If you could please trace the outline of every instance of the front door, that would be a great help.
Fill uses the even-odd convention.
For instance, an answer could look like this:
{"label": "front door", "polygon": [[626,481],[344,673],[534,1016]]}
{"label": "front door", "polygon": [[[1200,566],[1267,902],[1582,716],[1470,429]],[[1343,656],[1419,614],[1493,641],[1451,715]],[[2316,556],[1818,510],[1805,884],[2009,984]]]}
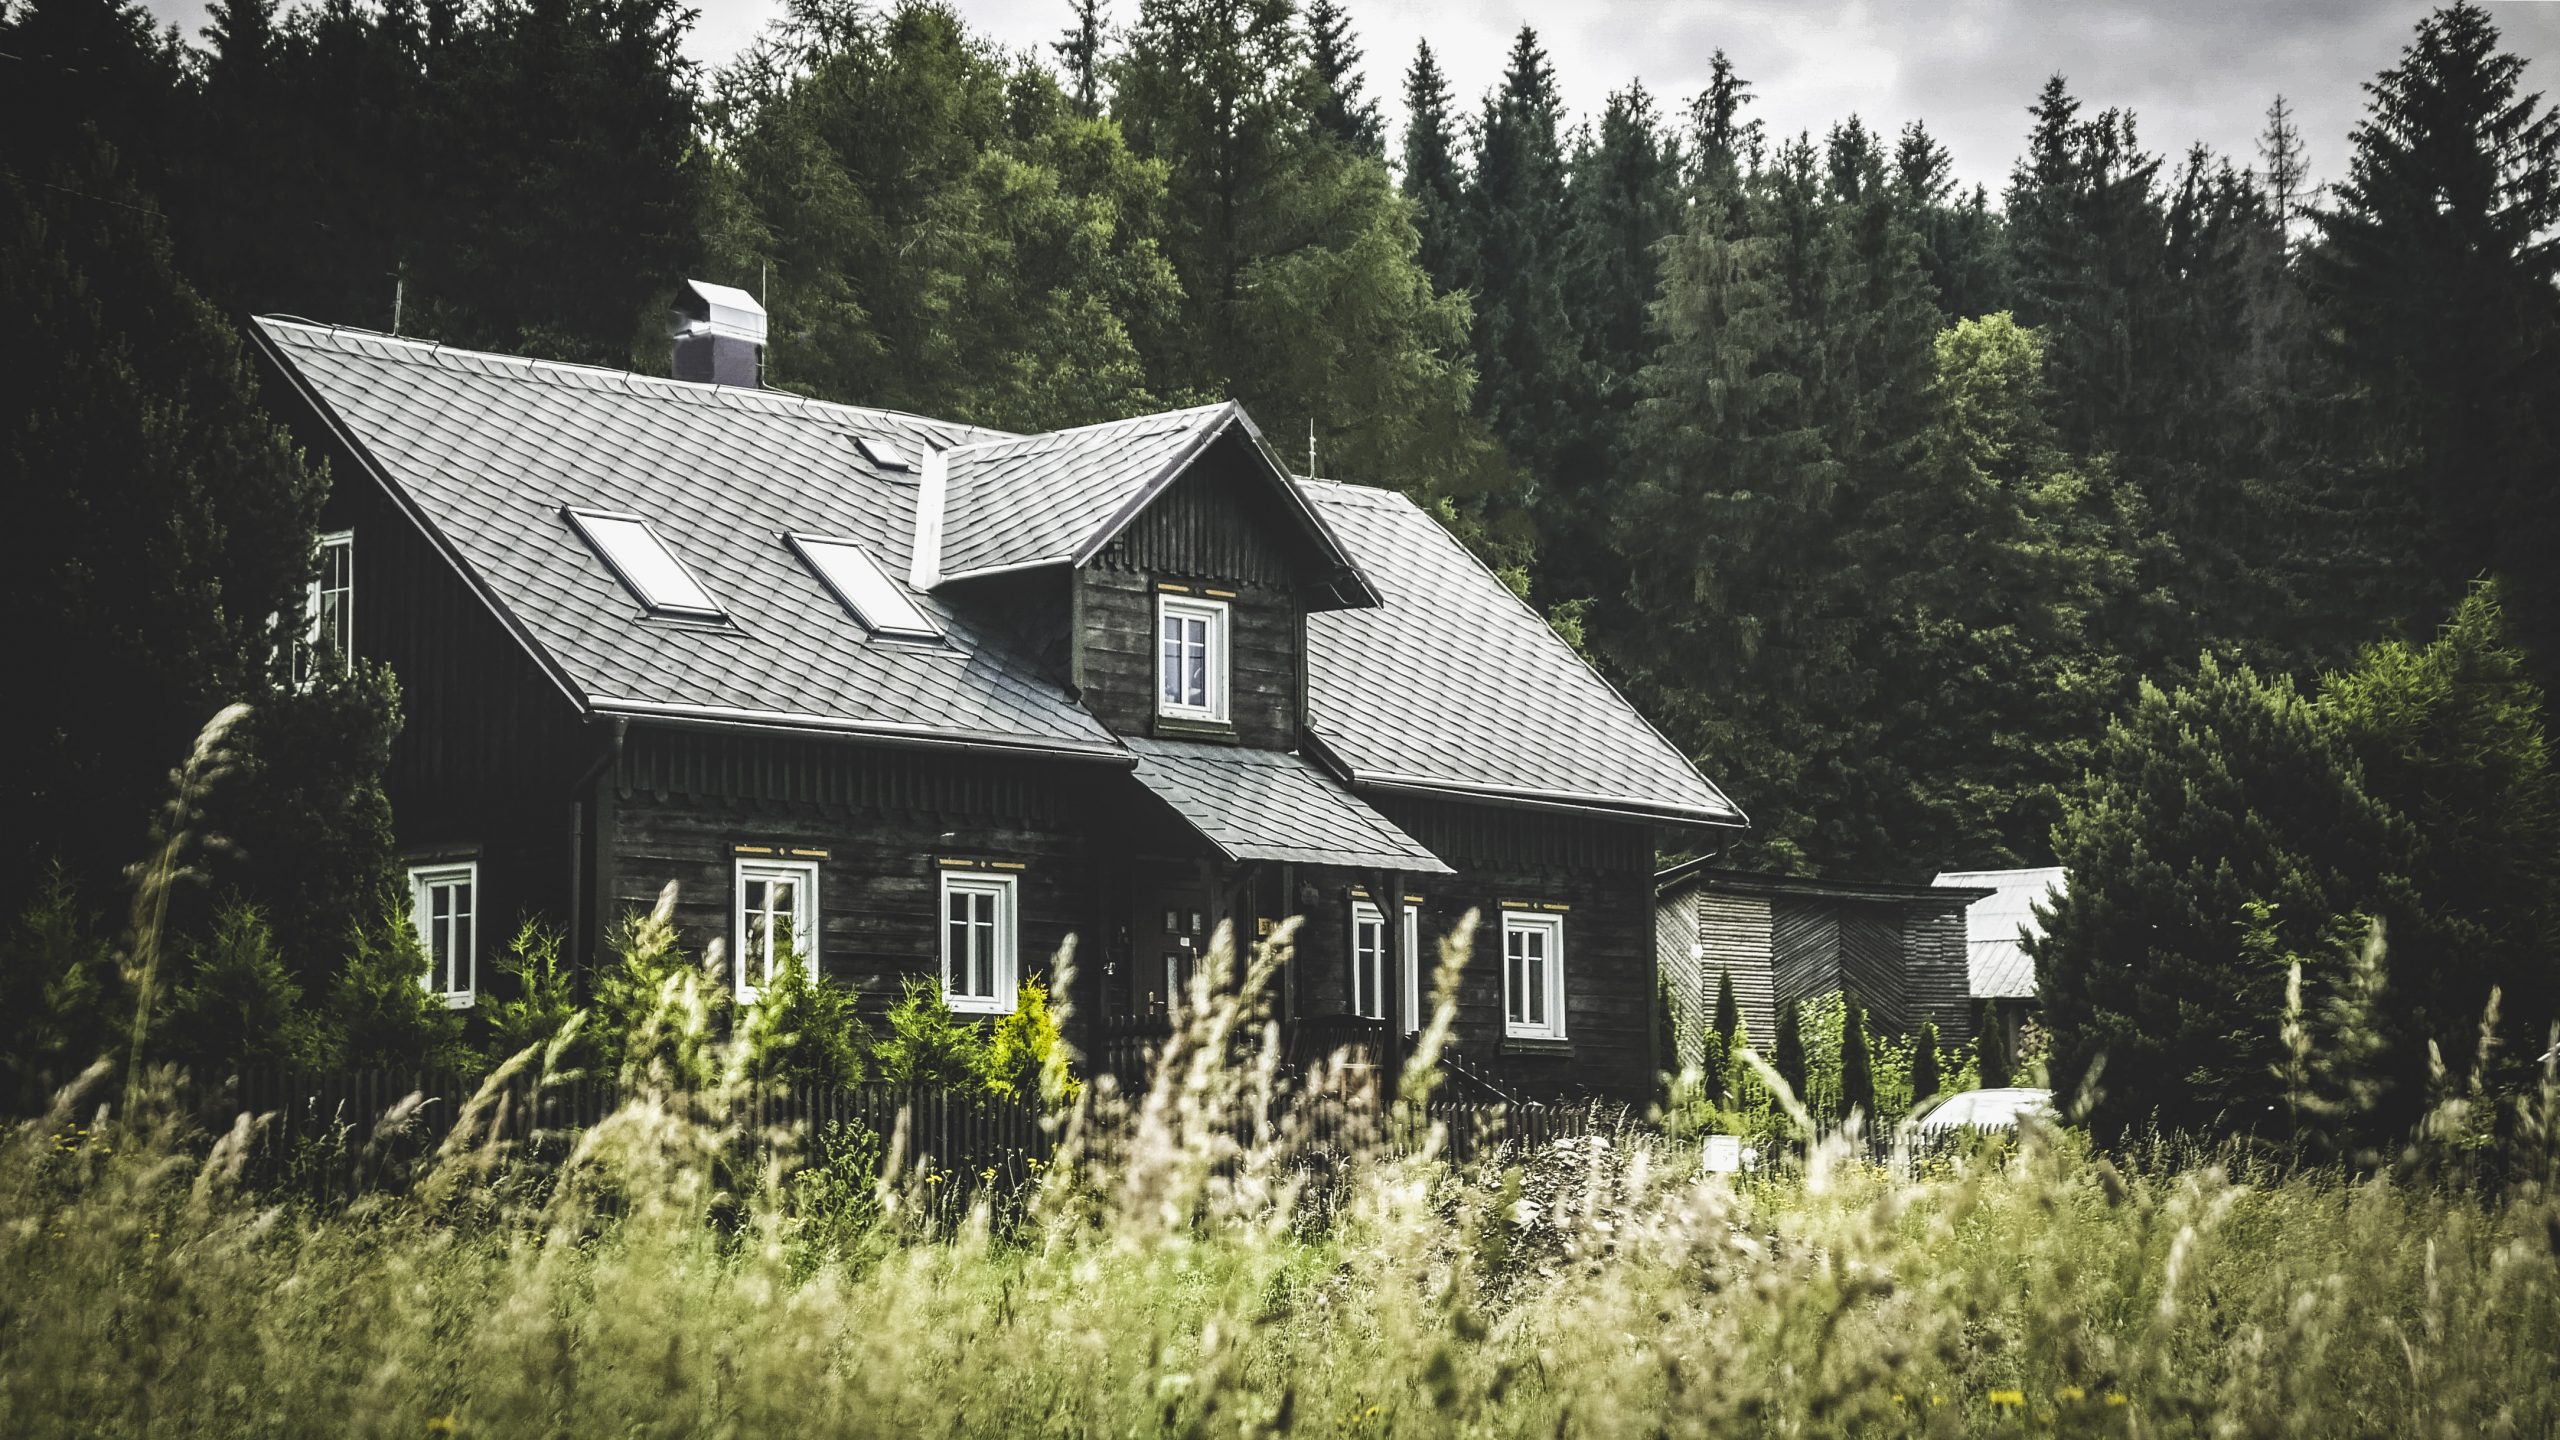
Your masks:
{"label": "front door", "polygon": [[1177,1004],[1207,952],[1218,918],[1212,881],[1205,867],[1196,862],[1170,859],[1139,861],[1135,867],[1128,949],[1128,980],[1120,991],[1133,1015],[1164,1016]]}

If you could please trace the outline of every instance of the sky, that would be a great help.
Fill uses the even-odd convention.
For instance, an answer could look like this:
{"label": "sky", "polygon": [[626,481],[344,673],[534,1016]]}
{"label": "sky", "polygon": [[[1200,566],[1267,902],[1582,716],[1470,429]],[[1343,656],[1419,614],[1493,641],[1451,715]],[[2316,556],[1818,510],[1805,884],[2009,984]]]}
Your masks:
{"label": "sky", "polygon": [[[1712,53],[1722,48],[1758,97],[1752,111],[1776,135],[1823,131],[1853,112],[1887,135],[1920,118],[1952,152],[1959,179],[1999,190],[2027,130],[2026,109],[2048,74],[2062,72],[2087,112],[2120,105],[2135,111],[2146,148],[2174,156],[2196,142],[2251,164],[2269,101],[2282,93],[2296,112],[2315,179],[2338,179],[2364,98],[2359,86],[2396,59],[2429,4],[2422,0],[1948,0],[1581,0],[1570,5],[1516,0],[1348,0],[1370,84],[1401,131],[1401,74],[1426,36],[1466,110],[1497,82],[1513,36],[1524,23],[1536,27],[1571,112],[1594,115],[1610,93],[1639,78],[1666,111],[1682,107],[1703,85]],[[2487,0],[2508,48],[2528,58],[2527,87],[2560,94],[2560,0]],[[1069,0],[955,0],[956,8],[982,34],[1009,50],[1046,50],[1069,20]],[[702,12],[686,50],[706,66],[726,62],[782,11],[782,0],[694,0]],[[192,36],[205,24],[204,0],[147,0],[157,14]],[[1107,0],[1115,24],[1133,20],[1139,0]]]}

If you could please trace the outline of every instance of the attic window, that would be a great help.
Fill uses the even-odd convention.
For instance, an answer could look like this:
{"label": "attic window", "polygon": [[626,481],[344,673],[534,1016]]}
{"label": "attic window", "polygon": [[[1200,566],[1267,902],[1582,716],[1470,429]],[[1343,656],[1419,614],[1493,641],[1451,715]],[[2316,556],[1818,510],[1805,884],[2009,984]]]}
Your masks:
{"label": "attic window", "polygon": [[647,521],[635,516],[569,509],[566,513],[619,578],[652,613],[699,619],[726,619],[725,611],[685,566],[670,551]]}
{"label": "attic window", "polygon": [[892,441],[868,436],[855,436],[855,444],[865,458],[878,468],[895,471],[907,471],[913,468],[912,462],[905,450]]}
{"label": "attic window", "polygon": [[940,631],[899,586],[889,579],[865,550],[851,541],[794,534],[787,537],[792,546],[860,623],[876,634],[901,639],[934,640],[940,637]]}

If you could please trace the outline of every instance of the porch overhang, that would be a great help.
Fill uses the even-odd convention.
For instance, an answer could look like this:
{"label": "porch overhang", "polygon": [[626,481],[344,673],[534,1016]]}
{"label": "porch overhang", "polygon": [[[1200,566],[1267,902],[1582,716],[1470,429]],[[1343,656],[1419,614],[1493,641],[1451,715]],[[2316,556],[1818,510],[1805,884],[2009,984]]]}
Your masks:
{"label": "porch overhang", "polygon": [[1129,736],[1124,742],[1136,757],[1135,778],[1229,861],[1272,861],[1398,871],[1409,874],[1452,874],[1451,867],[1342,785],[1295,754],[1226,745]]}

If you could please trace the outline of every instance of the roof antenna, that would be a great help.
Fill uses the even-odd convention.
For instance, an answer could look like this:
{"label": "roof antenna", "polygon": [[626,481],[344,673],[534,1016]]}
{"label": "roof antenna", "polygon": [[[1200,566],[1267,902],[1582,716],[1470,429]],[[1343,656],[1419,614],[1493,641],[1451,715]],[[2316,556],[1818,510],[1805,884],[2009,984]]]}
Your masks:
{"label": "roof antenna", "polygon": [[1309,455],[1307,475],[1309,479],[1317,479],[1316,440],[1316,424],[1311,414],[1309,421]]}
{"label": "roof antenna", "polygon": [[395,300],[390,332],[396,338],[400,333],[405,296],[405,261],[395,262]]}

